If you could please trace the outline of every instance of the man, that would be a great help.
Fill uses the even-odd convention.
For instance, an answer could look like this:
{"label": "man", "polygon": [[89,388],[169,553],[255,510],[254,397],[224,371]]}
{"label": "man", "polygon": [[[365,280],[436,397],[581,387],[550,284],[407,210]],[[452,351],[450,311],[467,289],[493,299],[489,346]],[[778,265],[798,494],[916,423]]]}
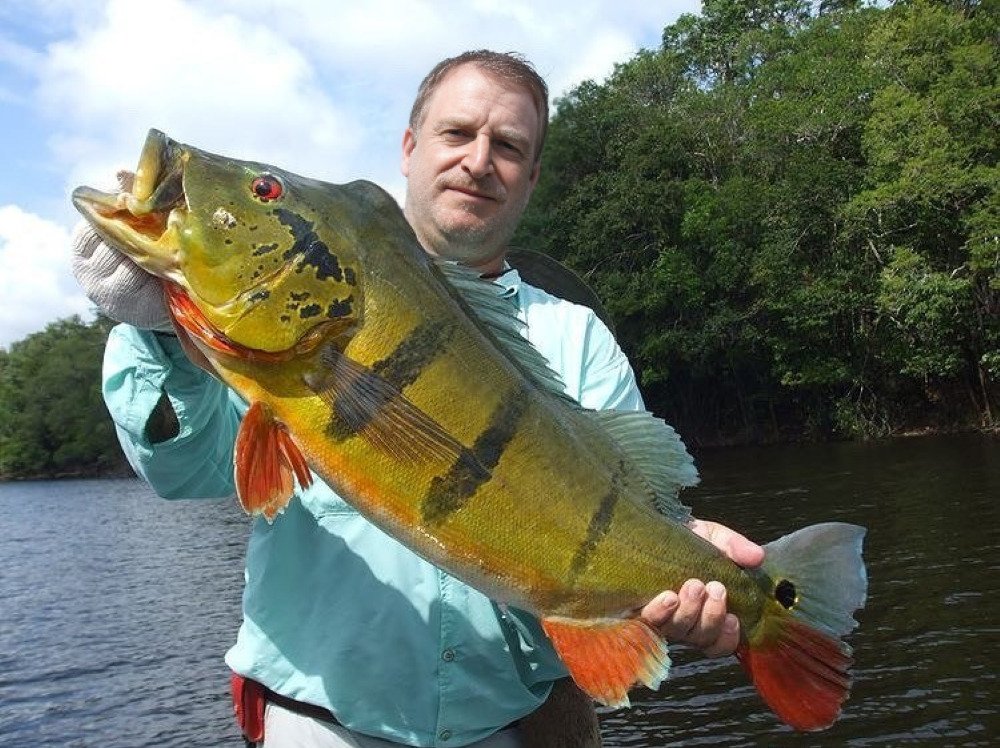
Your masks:
{"label": "man", "polygon": [[[248,682],[240,694],[265,694],[264,746],[383,746],[388,745],[514,747],[528,744],[517,722],[539,709],[566,672],[535,619],[521,610],[505,609],[427,563],[370,524],[320,481],[298,494],[273,524],[255,521],[248,549],[243,625],[225,661]],[[404,212],[422,246],[430,254],[457,260],[497,280],[516,304],[530,340],[562,376],[568,393],[590,408],[642,408],[632,370],[608,330],[589,309],[565,302],[525,283],[505,264],[504,251],[537,181],[547,118],[547,89],[535,71],[517,56],[475,51],[440,63],[422,83],[403,140],[402,170],[408,181]],[[174,336],[124,325],[111,332],[105,359],[105,397],[125,450],[136,470],[168,499],[232,495],[232,445],[243,407],[221,383],[190,364]],[[724,588],[692,579],[678,593],[663,592],[641,614],[669,639],[688,642],[715,656],[733,652],[739,633],[735,617],[726,614]],[[81,248],[75,270],[85,289],[112,317],[163,329],[166,318],[158,292],[110,247]],[[712,523],[697,522],[692,526],[744,566],[760,563],[763,550],[732,531]],[[154,289],[142,301],[136,288]]]}

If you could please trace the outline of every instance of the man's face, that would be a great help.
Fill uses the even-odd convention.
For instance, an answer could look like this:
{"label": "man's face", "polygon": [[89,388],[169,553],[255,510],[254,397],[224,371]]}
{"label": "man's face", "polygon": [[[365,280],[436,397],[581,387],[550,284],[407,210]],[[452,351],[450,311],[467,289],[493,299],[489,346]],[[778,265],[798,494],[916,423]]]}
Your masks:
{"label": "man's face", "polygon": [[471,63],[452,70],[432,93],[417,131],[407,128],[403,140],[402,173],[409,179],[404,212],[422,245],[430,254],[456,260],[486,272],[499,270],[507,243],[513,233],[538,178],[539,168],[535,156],[540,135],[540,119],[529,90],[488,75]]}

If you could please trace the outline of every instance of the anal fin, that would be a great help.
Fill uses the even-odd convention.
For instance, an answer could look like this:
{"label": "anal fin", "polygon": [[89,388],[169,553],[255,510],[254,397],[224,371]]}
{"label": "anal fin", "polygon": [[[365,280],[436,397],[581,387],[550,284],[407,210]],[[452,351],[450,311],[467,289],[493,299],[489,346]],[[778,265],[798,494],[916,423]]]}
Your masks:
{"label": "anal fin", "polygon": [[667,677],[670,665],[666,641],[639,618],[582,620],[557,617],[542,618],[543,628],[578,686],[592,697],[603,704],[615,708],[629,705],[628,690],[639,681],[654,689]]}
{"label": "anal fin", "polygon": [[245,511],[253,515],[262,514],[270,521],[285,507],[293,492],[293,475],[304,489],[311,484],[311,474],[302,454],[283,425],[275,420],[269,408],[259,401],[253,403],[245,415],[240,427],[235,446],[235,477],[238,497]]}

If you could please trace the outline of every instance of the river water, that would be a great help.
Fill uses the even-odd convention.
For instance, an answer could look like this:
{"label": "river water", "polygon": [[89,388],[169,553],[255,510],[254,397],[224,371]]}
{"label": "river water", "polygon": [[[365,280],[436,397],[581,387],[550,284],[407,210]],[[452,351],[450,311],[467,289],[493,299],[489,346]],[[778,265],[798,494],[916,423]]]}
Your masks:
{"label": "river water", "polygon": [[[865,553],[870,577],[869,603],[858,616],[862,627],[850,638],[856,654],[855,685],[841,720],[826,732],[800,736],[781,726],[761,704],[733,659],[705,661],[693,651],[675,648],[673,677],[656,693],[637,689],[631,709],[602,713],[605,746],[638,747],[712,745],[739,746],[1000,745],[1000,685],[997,672],[1000,635],[1000,441],[984,436],[908,439],[882,443],[727,449],[698,455],[704,484],[684,496],[700,516],[722,520],[763,541],[812,522],[840,519],[869,527]],[[232,723],[223,654],[237,631],[247,520],[232,502],[165,502],[134,479],[0,484],[0,747],[93,746],[116,748],[156,746],[241,746]]]}

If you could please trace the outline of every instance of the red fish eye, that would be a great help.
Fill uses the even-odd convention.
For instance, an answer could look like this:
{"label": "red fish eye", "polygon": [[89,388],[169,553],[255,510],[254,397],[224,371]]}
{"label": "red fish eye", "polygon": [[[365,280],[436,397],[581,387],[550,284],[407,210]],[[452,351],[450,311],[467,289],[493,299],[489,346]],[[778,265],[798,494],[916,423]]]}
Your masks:
{"label": "red fish eye", "polygon": [[251,185],[251,189],[255,196],[264,201],[270,201],[279,198],[283,192],[283,187],[279,179],[273,175],[265,174],[254,179]]}

